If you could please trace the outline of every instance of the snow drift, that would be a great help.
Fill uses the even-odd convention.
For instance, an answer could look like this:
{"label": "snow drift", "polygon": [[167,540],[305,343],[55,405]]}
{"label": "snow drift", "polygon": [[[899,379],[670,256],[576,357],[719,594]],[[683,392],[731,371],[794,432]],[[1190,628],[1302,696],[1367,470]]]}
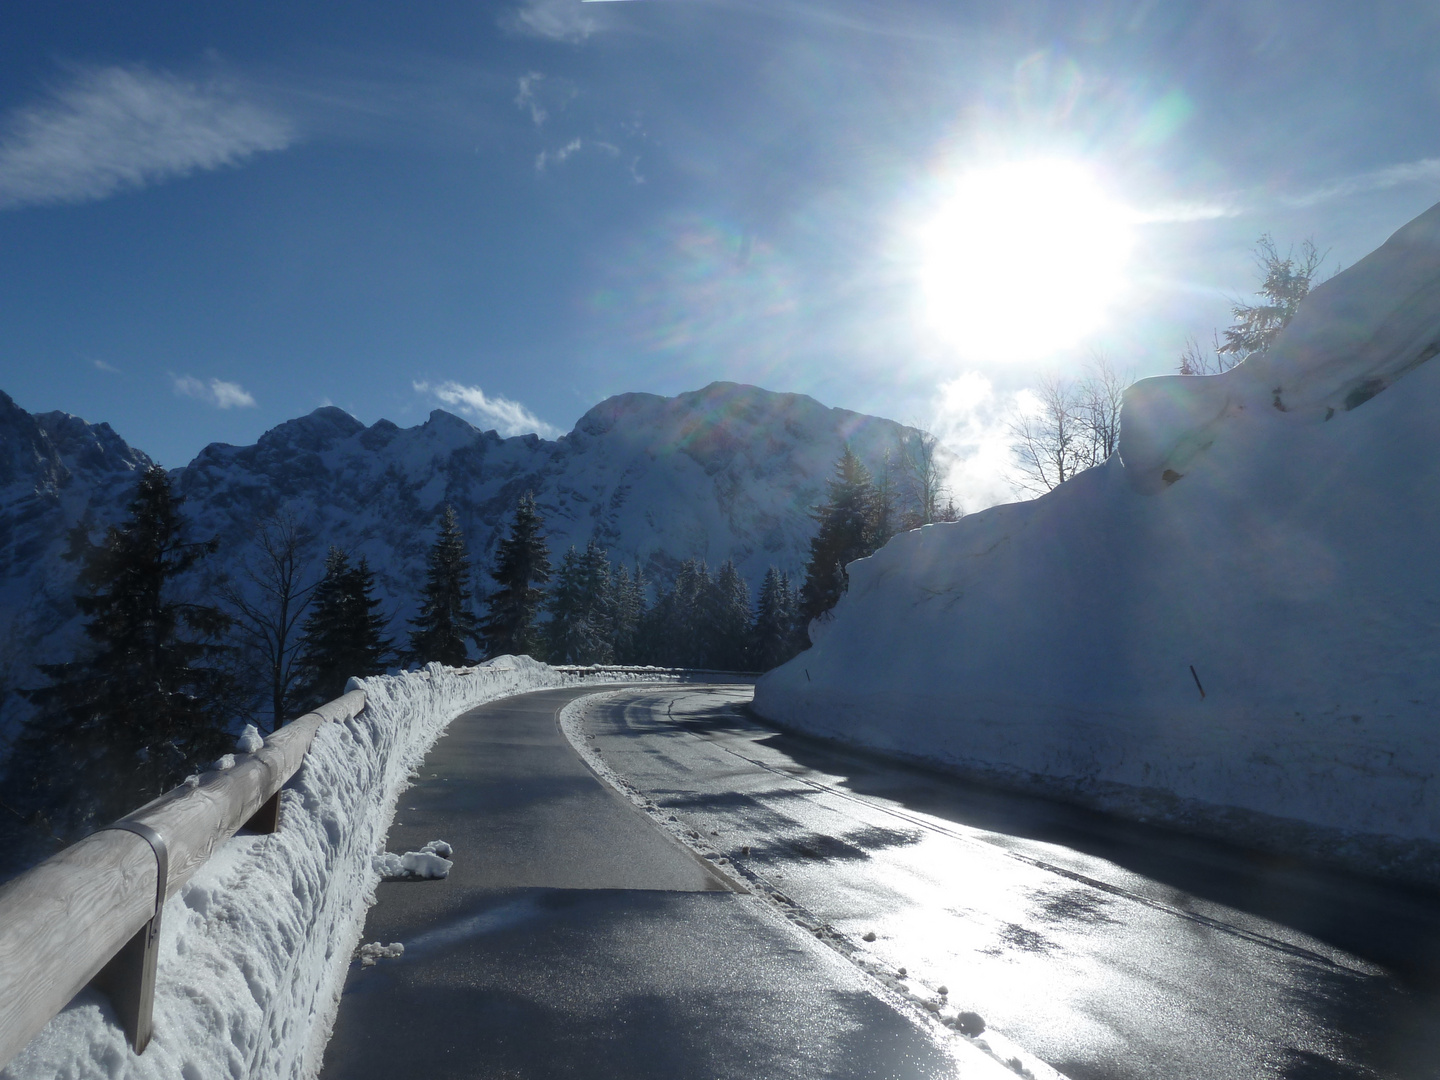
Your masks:
{"label": "snow drift", "polygon": [[421,672],[351,681],[367,693],[365,709],[351,721],[328,724],[319,730],[300,770],[282,792],[282,829],[271,836],[236,835],[167,902],[162,924],[152,1042],[142,1057],[132,1054],[107,999],[93,991],[82,992],[0,1074],[3,1080],[54,1080],[58,1078],[292,1078],[317,1074],[344,980],[381,872],[375,864],[401,792],[429,749],[455,716],[486,701],[535,689],[614,680],[568,676],[526,657],[505,656],[471,669],[448,669],[434,663]]}
{"label": "snow drift", "polygon": [[755,708],[775,721],[814,733],[934,762],[956,771],[1282,850],[1308,852],[1371,871],[1440,884],[1440,570],[1440,366],[1424,363],[1440,351],[1440,206],[1409,224],[1363,261],[1314,290],[1268,355],[1216,376],[1144,379],[1126,393],[1119,454],[1043,497],[898,536],[877,555],[850,566],[851,587],[829,620],[812,626],[813,648],[759,681]]}

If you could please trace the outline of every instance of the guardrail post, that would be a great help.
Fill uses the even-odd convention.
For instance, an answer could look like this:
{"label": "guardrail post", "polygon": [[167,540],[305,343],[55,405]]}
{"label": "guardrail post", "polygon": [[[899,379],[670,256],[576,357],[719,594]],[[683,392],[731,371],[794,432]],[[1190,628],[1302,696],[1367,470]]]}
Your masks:
{"label": "guardrail post", "polygon": [[132,832],[148,842],[156,857],[157,888],[154,915],[115,955],[91,982],[111,999],[127,1036],[137,1054],[143,1053],[151,1038],[153,1027],[153,1008],[157,957],[162,913],[168,886],[168,849],[164,838],[147,824],[122,819],[105,828]]}
{"label": "guardrail post", "polygon": [[277,788],[276,792],[240,827],[255,833],[264,834],[272,834],[279,830],[280,822],[280,792]]}

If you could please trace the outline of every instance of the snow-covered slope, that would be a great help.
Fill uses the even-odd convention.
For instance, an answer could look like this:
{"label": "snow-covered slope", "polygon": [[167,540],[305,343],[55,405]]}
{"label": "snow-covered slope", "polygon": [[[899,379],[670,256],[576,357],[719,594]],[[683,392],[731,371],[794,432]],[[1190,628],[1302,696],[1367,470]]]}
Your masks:
{"label": "snow-covered slope", "polygon": [[760,681],[755,706],[765,716],[817,733],[938,762],[956,770],[1288,850],[1307,850],[1369,869],[1440,883],[1440,568],[1440,364],[1424,363],[1440,350],[1440,211],[1439,206],[1411,223],[1365,260],[1315,290],[1267,357],[1216,376],[1145,379],[1126,394],[1119,455],[1041,498],[899,536],[877,555],[851,566],[851,588],[828,622],[815,626],[816,646]]}
{"label": "snow-covered slope", "polygon": [[[313,534],[317,561],[331,543],[368,557],[396,632],[414,612],[427,550],[444,503],[454,503],[476,564],[485,567],[521,493],[534,490],[555,557],[597,535],[615,560],[642,563],[653,579],[666,580],[680,560],[699,555],[715,566],[732,557],[755,588],[770,564],[794,572],[803,567],[813,526],[808,516],[846,440],[877,471],[908,429],[886,420],[826,407],[811,399],[727,382],[670,398],[646,394],[617,395],[589,411],[570,434],[552,442],[533,435],[505,439],[437,409],[423,425],[404,430],[384,419],[368,427],[337,408],[325,408],[275,427],[252,446],[211,445],[174,477],[199,534],[222,538],[216,569],[233,568],[248,550],[257,520],[284,508]],[[61,657],[73,646],[78,626],[70,599],[76,567],[61,560],[67,530],[88,508],[101,523],[117,518],[147,457],[125,446],[111,429],[57,413],[31,416],[0,394],[0,646],[11,685],[31,685],[34,660]]]}

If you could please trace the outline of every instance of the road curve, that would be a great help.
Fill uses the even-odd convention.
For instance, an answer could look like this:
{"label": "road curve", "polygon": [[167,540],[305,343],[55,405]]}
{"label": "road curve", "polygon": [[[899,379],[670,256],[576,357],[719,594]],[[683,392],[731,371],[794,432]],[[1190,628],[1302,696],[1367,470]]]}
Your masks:
{"label": "road curve", "polygon": [[580,724],[579,744],[662,824],[725,857],[761,894],[780,893],[806,925],[827,926],[856,961],[906,975],[905,987],[930,995],[944,985],[953,1000],[1074,1080],[1211,1080],[1383,1078],[1418,1080],[1440,1076],[1440,903],[1431,895],[1317,870],[1031,798],[1004,794],[777,732],[744,713],[750,689],[678,686],[591,699]]}
{"label": "road curve", "polygon": [[879,984],[755,897],[739,891],[589,770],[557,729],[557,710],[594,688],[540,692],[491,703],[459,717],[429,755],[413,788],[403,794],[386,846],[397,854],[441,838],[454,846],[454,868],[446,880],[381,883],[362,940],[405,945],[404,954],[367,965],[352,963],[321,1075],[331,1080],[396,1077],[653,1078],[1014,1077],[958,1038],[920,1020]]}

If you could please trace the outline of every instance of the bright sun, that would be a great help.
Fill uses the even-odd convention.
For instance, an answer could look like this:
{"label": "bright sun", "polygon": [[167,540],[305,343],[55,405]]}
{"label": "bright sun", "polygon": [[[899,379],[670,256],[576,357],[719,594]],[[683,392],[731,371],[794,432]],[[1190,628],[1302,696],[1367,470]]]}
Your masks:
{"label": "bright sun", "polygon": [[1123,285],[1123,274],[1133,241],[1130,215],[1104,193],[1092,172],[1076,162],[1031,159],[963,174],[923,234],[923,283],[928,316],[939,334],[972,359],[1035,359],[1073,345],[1098,328]]}

